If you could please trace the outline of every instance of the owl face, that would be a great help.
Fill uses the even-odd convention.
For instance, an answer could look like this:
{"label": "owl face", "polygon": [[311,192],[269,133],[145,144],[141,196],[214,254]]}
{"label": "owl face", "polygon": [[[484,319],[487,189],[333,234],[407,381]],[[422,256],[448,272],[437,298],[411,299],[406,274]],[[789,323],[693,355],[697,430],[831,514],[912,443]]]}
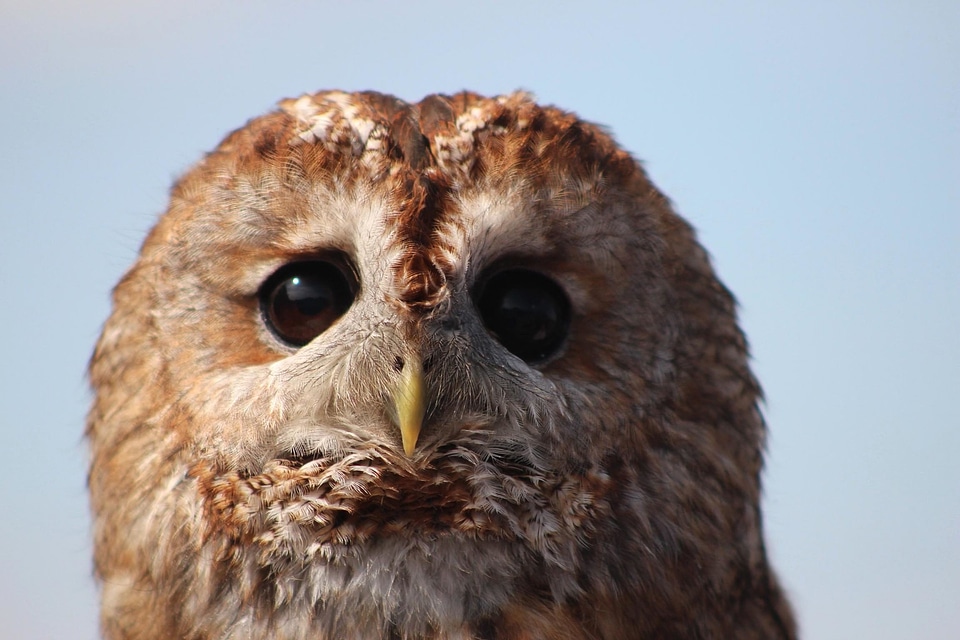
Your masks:
{"label": "owl face", "polygon": [[405,464],[422,463],[464,431],[481,431],[530,457],[547,449],[565,465],[580,464],[585,447],[612,447],[623,431],[617,421],[597,420],[598,413],[622,416],[624,403],[656,402],[671,368],[671,324],[655,217],[635,215],[634,200],[659,198],[638,173],[634,162],[595,130],[571,118],[550,121],[522,95],[487,101],[464,95],[453,101],[431,99],[415,108],[395,101],[334,93],[285,102],[281,110],[237,132],[175,189],[171,210],[149,240],[143,258],[178,276],[161,281],[153,313],[166,343],[181,344],[170,372],[185,411],[192,414],[189,440],[226,467],[256,473],[271,459],[302,459],[364,443],[402,456]]}
{"label": "owl face", "polygon": [[[130,611],[152,612],[157,637],[482,637],[485,629],[541,629],[543,637],[623,637],[701,602],[702,594],[766,566],[756,511],[762,424],[731,297],[714,277],[702,248],[632,158],[599,129],[519,93],[490,100],[470,93],[430,97],[412,105],[382,94],[328,92],[280,102],[280,108],[234,132],[175,186],[168,211],[148,236],[138,262],[115,290],[115,307],[90,366],[97,397],[89,422],[98,571],[104,580],[104,630],[115,638],[138,626]],[[596,607],[623,611],[598,620]]]}

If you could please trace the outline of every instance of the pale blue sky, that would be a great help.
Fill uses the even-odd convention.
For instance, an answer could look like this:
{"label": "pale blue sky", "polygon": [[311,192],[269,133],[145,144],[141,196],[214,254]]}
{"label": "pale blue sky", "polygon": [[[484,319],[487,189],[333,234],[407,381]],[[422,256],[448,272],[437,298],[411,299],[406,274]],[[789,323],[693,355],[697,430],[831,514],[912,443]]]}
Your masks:
{"label": "pale blue sky", "polygon": [[91,572],[82,423],[89,399],[83,368],[108,309],[108,290],[132,261],[143,235],[164,206],[169,182],[228,132],[284,97],[324,88],[379,89],[409,99],[466,88],[494,94],[521,88],[610,128],[697,227],[724,280],[737,294],[766,397],[771,436],[764,490],[768,544],[809,639],[960,639],[960,67],[960,3],[953,1],[718,2],[355,2],[154,0],[0,0],[0,290],[4,295],[0,468],[5,470],[0,496],[0,639],[96,638],[96,604]]}

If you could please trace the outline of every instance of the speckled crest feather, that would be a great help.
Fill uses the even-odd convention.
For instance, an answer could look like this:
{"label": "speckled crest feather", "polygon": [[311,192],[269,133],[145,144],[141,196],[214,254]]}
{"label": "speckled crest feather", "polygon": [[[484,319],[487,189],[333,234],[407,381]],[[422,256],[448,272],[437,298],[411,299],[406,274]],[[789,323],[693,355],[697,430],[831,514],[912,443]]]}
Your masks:
{"label": "speckled crest feather", "polygon": [[[794,638],[792,614],[765,556],[759,507],[764,426],[733,299],[716,277],[692,231],[634,161],[603,130],[521,92],[490,99],[470,93],[429,96],[415,105],[376,92],[328,92],[293,98],[234,132],[175,185],[168,210],[147,237],[138,260],[114,290],[114,304],[89,369],[96,396],[86,427],[92,450],[90,479],[104,636],[115,639],[473,639]],[[571,305],[570,333],[558,354],[534,366],[513,355],[485,327],[473,300],[491,274],[517,267],[538,271],[560,285]],[[285,264],[320,259],[346,264],[357,284],[353,306],[328,329],[298,350],[277,339],[264,320],[259,293],[266,280]],[[427,410],[415,451],[407,456],[388,407],[399,370],[414,358],[422,364]]]}

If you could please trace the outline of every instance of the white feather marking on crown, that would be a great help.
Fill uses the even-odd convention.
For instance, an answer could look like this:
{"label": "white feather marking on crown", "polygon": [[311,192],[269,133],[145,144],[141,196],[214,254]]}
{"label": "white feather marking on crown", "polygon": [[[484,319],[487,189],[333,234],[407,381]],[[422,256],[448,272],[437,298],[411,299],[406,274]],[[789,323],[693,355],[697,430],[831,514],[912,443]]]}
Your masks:
{"label": "white feather marking on crown", "polygon": [[[320,97],[305,95],[295,100],[283,100],[279,105],[282,111],[296,119],[302,128],[290,142],[291,145],[323,143],[330,151],[336,151],[346,146],[350,148],[351,154],[359,157],[366,151],[377,151],[381,148],[382,128],[374,121],[361,115],[362,110],[351,95],[341,92],[331,92]],[[372,138],[373,144],[368,146]]]}

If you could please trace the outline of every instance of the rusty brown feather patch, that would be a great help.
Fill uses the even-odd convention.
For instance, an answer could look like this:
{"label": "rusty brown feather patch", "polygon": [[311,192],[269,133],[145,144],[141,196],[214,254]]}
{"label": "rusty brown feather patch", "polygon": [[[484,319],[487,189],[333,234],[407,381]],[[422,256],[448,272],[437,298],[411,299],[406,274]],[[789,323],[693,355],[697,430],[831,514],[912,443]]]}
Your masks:
{"label": "rusty brown feather patch", "polygon": [[431,536],[459,534],[475,539],[522,541],[549,556],[554,546],[572,539],[585,541],[592,536],[593,524],[609,516],[608,500],[618,481],[599,468],[568,475],[539,473],[525,464],[499,460],[495,464],[467,448],[455,447],[419,466],[385,449],[368,446],[339,458],[321,458],[305,462],[275,459],[256,475],[217,471],[211,463],[197,463],[190,473],[195,477],[206,508],[207,537],[219,538],[225,549],[258,547],[265,562],[279,555],[290,557],[336,557],[369,540],[398,534]]}

